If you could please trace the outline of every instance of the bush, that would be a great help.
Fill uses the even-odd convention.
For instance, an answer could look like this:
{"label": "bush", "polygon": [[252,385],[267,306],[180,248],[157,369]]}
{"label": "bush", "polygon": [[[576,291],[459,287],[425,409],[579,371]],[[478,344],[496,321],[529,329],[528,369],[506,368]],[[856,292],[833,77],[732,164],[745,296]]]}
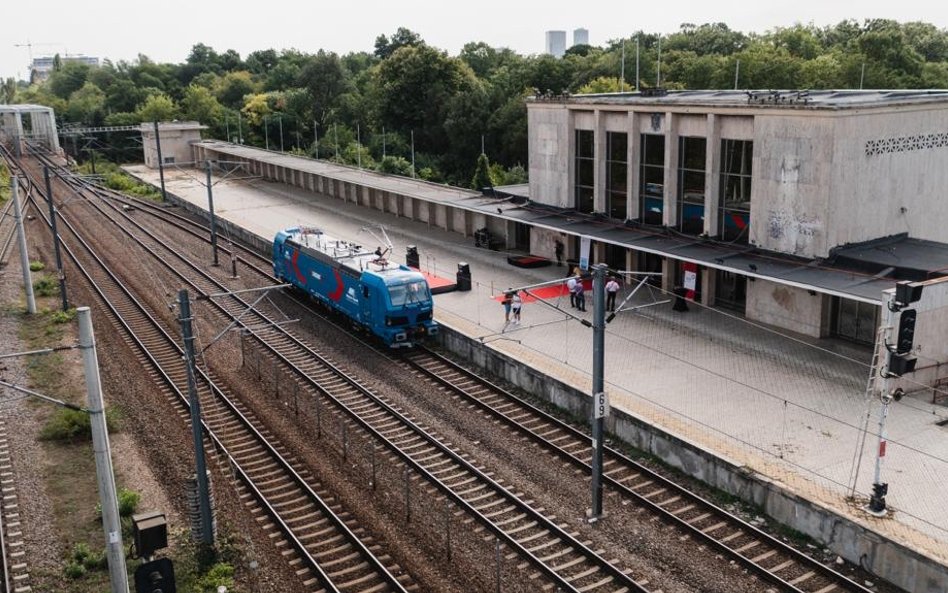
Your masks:
{"label": "bush", "polygon": [[75,319],[77,313],[75,308],[70,308],[66,311],[58,310],[52,313],[51,313],[50,317],[53,323],[60,324],[68,323]]}
{"label": "bush", "polygon": [[78,579],[84,576],[87,572],[85,568],[81,563],[70,562],[65,565],[64,572],[67,577],[71,579]]}
{"label": "bush", "polygon": [[[141,496],[138,492],[122,487],[117,491],[117,499],[119,515],[122,518],[130,518],[136,511],[140,502]],[[101,518],[102,512],[101,503],[97,503],[95,509],[96,515]]]}
{"label": "bush", "polygon": [[217,563],[212,566],[205,575],[200,578],[198,582],[198,590],[202,593],[216,593],[221,585],[228,588],[228,590],[232,590],[234,586],[234,569],[232,565],[225,563]]}
{"label": "bush", "polygon": [[33,284],[35,295],[42,297],[49,297],[59,295],[59,289],[58,280],[52,276],[48,275],[41,275],[35,279]]}
{"label": "bush", "polygon": [[33,272],[37,272],[41,271],[45,269],[45,264],[40,261],[31,261],[29,265],[29,269]]}
{"label": "bush", "polygon": [[72,561],[67,566],[67,572],[70,566],[78,566],[82,568],[80,576],[88,571],[104,570],[107,569],[108,563],[106,554],[104,550],[93,552],[86,543],[79,543],[74,546],[72,554]]}
{"label": "bush", "polygon": [[[54,441],[65,441],[86,440],[91,438],[91,423],[89,414],[83,411],[66,408],[59,408],[47,422],[40,433],[40,439]],[[109,432],[117,431],[119,424],[119,417],[117,412],[109,407],[106,411],[106,421]]]}
{"label": "bush", "polygon": [[118,501],[119,513],[121,517],[129,517],[135,513],[138,507],[141,498],[140,494],[132,490],[127,489],[123,487],[118,491]]}
{"label": "bush", "polygon": [[59,441],[67,441],[91,438],[91,425],[89,416],[86,412],[65,408],[60,408],[52,416],[41,431],[40,438],[44,440]]}

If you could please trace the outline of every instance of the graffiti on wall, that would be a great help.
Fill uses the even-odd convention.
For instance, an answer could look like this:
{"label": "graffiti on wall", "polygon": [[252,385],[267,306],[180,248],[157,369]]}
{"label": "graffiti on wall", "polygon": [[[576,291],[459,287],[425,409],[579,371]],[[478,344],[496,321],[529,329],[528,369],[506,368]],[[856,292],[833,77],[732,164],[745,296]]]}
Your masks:
{"label": "graffiti on wall", "polygon": [[783,210],[769,210],[767,220],[767,230],[769,239],[780,243],[784,250],[797,255],[804,255],[809,252],[807,248],[814,238],[820,234],[822,225],[819,219],[811,215],[790,212]]}

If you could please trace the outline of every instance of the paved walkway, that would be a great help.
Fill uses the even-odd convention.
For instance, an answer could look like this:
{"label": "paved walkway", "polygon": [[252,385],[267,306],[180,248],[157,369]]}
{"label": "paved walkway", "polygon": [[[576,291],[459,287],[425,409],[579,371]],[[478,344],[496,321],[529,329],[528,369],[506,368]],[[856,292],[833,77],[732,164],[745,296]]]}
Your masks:
{"label": "paved walkway", "polygon": [[[884,520],[874,519],[844,500],[853,483],[852,472],[867,407],[865,393],[870,353],[846,344],[782,335],[731,315],[692,304],[685,314],[673,311],[664,294],[644,287],[629,304],[643,307],[619,314],[607,328],[605,373],[611,404],[780,482],[804,497],[817,501],[948,563],[948,428],[936,423],[948,417],[948,408],[930,405],[927,394],[906,398],[891,408],[887,428],[889,443],[882,479],[890,484],[887,502],[897,511]],[[556,309],[536,302],[524,304],[522,326],[505,325],[502,306],[494,299],[502,290],[563,277],[565,268],[520,269],[506,263],[506,254],[474,248],[473,239],[281,184],[258,181],[223,181],[214,187],[215,213],[263,237],[272,237],[278,229],[302,224],[320,226],[340,237],[368,243],[374,240],[361,228],[378,223],[384,224],[395,246],[393,260],[404,261],[405,245],[417,244],[423,270],[453,279],[460,261],[471,264],[474,290],[436,295],[436,319],[588,391],[591,368],[591,330]],[[203,171],[166,171],[167,191],[201,206],[207,206]],[[858,494],[868,495],[873,478],[878,403],[872,400],[870,425],[855,486]],[[587,313],[571,310],[567,297],[548,303],[591,320],[591,294],[587,294]],[[136,166],[133,173],[157,184],[158,172]]]}

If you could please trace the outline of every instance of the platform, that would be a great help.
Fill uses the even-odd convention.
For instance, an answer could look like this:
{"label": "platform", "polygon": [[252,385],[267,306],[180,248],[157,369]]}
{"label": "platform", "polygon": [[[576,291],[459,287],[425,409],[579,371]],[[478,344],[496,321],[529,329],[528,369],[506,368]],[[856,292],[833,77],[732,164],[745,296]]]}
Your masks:
{"label": "platform", "polygon": [[[845,500],[854,483],[857,494],[869,494],[876,448],[876,401],[869,402],[868,436],[858,449],[867,416],[866,384],[871,351],[850,344],[778,333],[730,314],[689,303],[689,312],[675,312],[668,300],[674,296],[643,287],[607,327],[605,374],[611,405],[760,474],[788,489],[948,565],[948,450],[948,428],[936,423],[948,417],[948,409],[930,403],[930,393],[905,398],[889,411],[887,453],[882,478],[889,483],[888,504],[897,511],[885,520],[873,519]],[[458,262],[468,262],[473,276],[472,290],[441,293],[435,299],[436,320],[546,371],[550,376],[588,390],[592,365],[591,330],[571,316],[592,320],[592,292],[587,289],[587,313],[571,309],[565,288],[559,285],[540,289],[524,300],[521,326],[506,325],[499,299],[505,289],[565,278],[566,267],[519,268],[508,264],[506,253],[474,248],[474,239],[283,184],[252,180],[220,182],[214,186],[216,214],[268,239],[280,228],[309,223],[332,229],[338,237],[366,241],[361,229],[369,223],[383,224],[396,247],[390,259],[403,262],[406,245],[417,245],[421,270],[442,279],[455,277]],[[207,203],[202,171],[170,171],[164,173],[168,191],[203,208]],[[132,166],[132,174],[158,185],[158,171]],[[624,286],[618,302],[629,292]]]}
{"label": "platform", "polygon": [[453,291],[457,289],[457,285],[456,281],[437,275],[431,271],[425,270],[420,270],[417,268],[412,268],[421,272],[425,278],[429,286],[430,291],[434,295],[442,294]]}

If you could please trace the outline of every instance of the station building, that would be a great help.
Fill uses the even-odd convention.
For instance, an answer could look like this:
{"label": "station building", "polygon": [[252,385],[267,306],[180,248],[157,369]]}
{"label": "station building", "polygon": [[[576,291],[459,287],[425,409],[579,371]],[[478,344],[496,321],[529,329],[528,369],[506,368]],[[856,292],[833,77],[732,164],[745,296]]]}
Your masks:
{"label": "station building", "polygon": [[833,336],[864,343],[873,343],[879,321],[881,292],[899,280],[923,280],[948,274],[948,90],[922,91],[654,91],[650,92],[529,98],[528,102],[529,186],[520,192],[531,204],[567,214],[573,223],[533,229],[531,251],[552,254],[554,241],[565,236],[574,257],[582,234],[593,238],[593,258],[620,269],[662,272],[665,288],[682,287],[706,305],[733,309],[748,318],[816,337]]}

